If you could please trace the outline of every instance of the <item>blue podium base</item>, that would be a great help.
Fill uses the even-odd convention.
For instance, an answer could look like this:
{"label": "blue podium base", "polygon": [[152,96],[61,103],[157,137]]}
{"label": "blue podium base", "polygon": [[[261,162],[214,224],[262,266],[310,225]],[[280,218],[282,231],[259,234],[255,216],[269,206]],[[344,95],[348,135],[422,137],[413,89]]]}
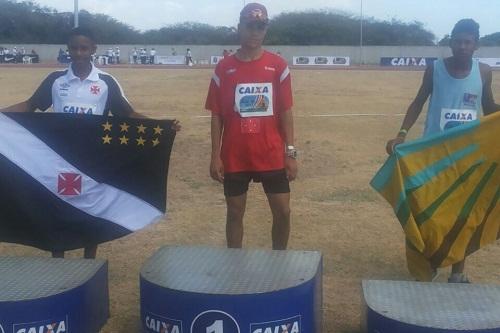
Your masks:
{"label": "blue podium base", "polygon": [[41,332],[60,333],[97,333],[105,323],[109,315],[109,308],[107,274],[107,262],[98,260],[75,260],[44,258],[0,257],[0,333],[37,333]]}
{"label": "blue podium base", "polygon": [[186,333],[300,333],[304,332],[317,333],[321,332],[321,265],[322,259],[320,253],[303,251],[274,251],[230,249],[195,247],[163,247],[142,266],[140,283],[141,295],[141,313],[143,332]]}
{"label": "blue podium base", "polygon": [[484,333],[500,332],[500,286],[467,284],[428,283],[401,281],[362,281],[365,304],[365,316],[364,321],[367,333],[463,333],[467,332]]}

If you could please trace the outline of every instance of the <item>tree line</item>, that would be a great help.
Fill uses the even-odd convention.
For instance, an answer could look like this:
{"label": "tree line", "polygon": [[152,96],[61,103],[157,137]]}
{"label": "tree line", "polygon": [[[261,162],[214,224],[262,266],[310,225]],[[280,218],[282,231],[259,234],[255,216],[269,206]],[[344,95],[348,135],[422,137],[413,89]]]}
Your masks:
{"label": "tree line", "polygon": [[[81,9],[79,17],[80,26],[94,29],[98,43],[107,44],[143,44],[176,45],[180,44],[203,45],[230,45],[239,44],[236,27],[212,26],[207,24],[188,22],[166,26],[162,28],[142,32],[107,15],[90,13]],[[351,14],[335,11],[322,10],[299,12],[283,13],[271,19],[266,41],[267,45],[359,45],[361,29],[360,18]],[[41,6],[31,1],[0,0],[0,43],[64,44],[68,33],[73,25],[73,13],[60,13],[53,9]],[[368,18],[363,21],[363,45],[435,45],[436,35],[425,29],[422,23],[416,21],[407,23],[398,20],[384,21]],[[480,38],[482,45],[500,46],[500,32]],[[448,36],[439,41],[439,45],[446,45]]]}

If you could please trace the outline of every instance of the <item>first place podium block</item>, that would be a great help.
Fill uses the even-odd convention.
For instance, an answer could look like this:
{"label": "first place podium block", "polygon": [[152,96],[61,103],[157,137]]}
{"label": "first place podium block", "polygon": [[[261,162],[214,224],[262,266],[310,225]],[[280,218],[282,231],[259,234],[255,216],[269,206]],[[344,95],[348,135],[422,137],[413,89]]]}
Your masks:
{"label": "first place podium block", "polygon": [[367,333],[462,333],[470,332],[481,333],[500,333],[500,287],[490,285],[412,282],[406,281],[363,281],[363,289],[365,304],[365,320]]}
{"label": "first place podium block", "polygon": [[107,273],[107,261],[93,260],[79,259],[73,260],[45,258],[10,257],[0,257],[0,333],[97,333],[109,318],[109,307]]}
{"label": "first place podium block", "polygon": [[320,252],[252,250],[197,247],[163,247],[150,258],[142,267],[140,280],[141,298],[141,316],[143,332],[152,333],[316,333],[321,333],[322,271],[322,260]]}

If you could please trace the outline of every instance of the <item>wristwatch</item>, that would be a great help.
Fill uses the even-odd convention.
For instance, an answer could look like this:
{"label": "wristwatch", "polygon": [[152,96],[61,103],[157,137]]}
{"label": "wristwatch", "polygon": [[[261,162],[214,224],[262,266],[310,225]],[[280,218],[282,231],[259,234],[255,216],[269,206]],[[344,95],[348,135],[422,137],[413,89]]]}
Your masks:
{"label": "wristwatch", "polygon": [[293,145],[287,145],[286,148],[286,156],[295,159],[297,159],[298,153],[296,149]]}

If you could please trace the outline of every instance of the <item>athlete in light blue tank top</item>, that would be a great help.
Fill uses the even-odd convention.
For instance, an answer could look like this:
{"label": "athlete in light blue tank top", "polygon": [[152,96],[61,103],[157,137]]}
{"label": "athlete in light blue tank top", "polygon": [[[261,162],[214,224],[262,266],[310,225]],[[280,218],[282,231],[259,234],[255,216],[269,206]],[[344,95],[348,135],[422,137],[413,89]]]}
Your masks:
{"label": "athlete in light blue tank top", "polygon": [[476,120],[482,111],[481,105],[483,85],[478,60],[473,58],[470,72],[467,77],[459,79],[451,76],[447,69],[443,59],[439,59],[434,62],[433,79],[433,88],[431,96],[423,135],[425,136],[443,131],[461,124],[471,121]]}
{"label": "athlete in light blue tank top", "polygon": [[[431,96],[424,132],[424,136],[435,134],[464,123],[477,119],[481,112],[486,115],[500,110],[500,106],[495,103],[492,92],[492,72],[488,65],[482,64],[473,58],[473,54],[478,47],[479,35],[479,25],[471,19],[463,19],[456,24],[451,35],[450,45],[453,56],[449,58],[437,60],[427,68],[419,91],[415,99],[409,107],[400,130],[395,138],[387,142],[386,150],[391,155],[395,146],[404,142],[409,129],[413,126],[420,114],[427,99]],[[464,273],[465,260],[453,264],[449,282],[469,282]]]}

